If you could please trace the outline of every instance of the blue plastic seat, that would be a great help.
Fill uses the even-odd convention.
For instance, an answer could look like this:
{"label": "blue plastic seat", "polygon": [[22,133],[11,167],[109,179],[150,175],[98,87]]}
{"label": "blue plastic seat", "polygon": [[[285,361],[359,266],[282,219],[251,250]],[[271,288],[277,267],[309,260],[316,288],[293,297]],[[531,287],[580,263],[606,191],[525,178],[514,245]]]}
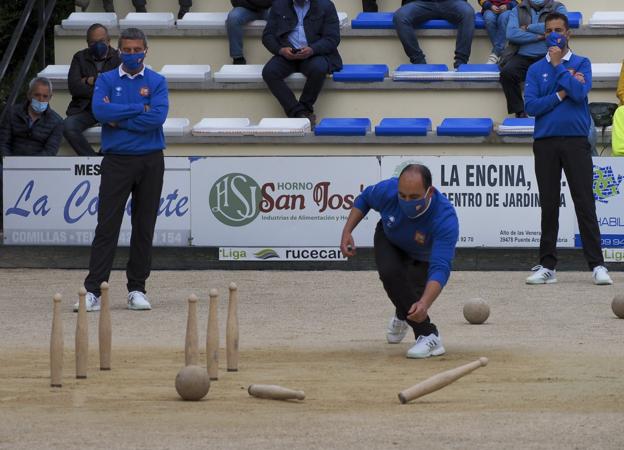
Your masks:
{"label": "blue plastic seat", "polygon": [[433,19],[424,22],[416,26],[416,28],[421,29],[457,29],[457,26],[453,24],[446,20],[440,19]]}
{"label": "blue plastic seat", "polygon": [[375,129],[375,134],[378,136],[426,136],[432,128],[432,124],[430,118],[384,118]]}
{"label": "blue plastic seat", "polygon": [[333,80],[339,82],[379,82],[384,81],[385,77],[388,76],[389,70],[388,66],[383,64],[345,64],[340,72],[333,72]]}
{"label": "blue plastic seat", "polygon": [[447,65],[443,64],[402,64],[395,69],[395,72],[421,72],[425,73],[436,72],[446,72],[449,70]]}
{"label": "blue plastic seat", "polygon": [[315,129],[315,135],[320,136],[365,136],[371,128],[371,121],[367,118],[323,118]]}
{"label": "blue plastic seat", "polygon": [[437,128],[437,136],[488,136],[491,134],[493,127],[493,121],[489,118],[445,118]]}
{"label": "blue plastic seat", "polygon": [[393,18],[394,12],[383,12],[379,13],[369,12],[363,12],[358,14],[356,18],[352,19],[351,26],[354,29],[394,29]]}
{"label": "blue plastic seat", "polygon": [[498,128],[497,134],[503,136],[532,136],[534,131],[535,119],[533,118],[505,118]]}
{"label": "blue plastic seat", "polygon": [[579,28],[582,24],[583,16],[581,12],[568,12],[567,15],[570,28]]}
{"label": "blue plastic seat", "polygon": [[499,73],[500,71],[498,64],[462,64],[458,67],[457,72],[464,73],[484,72]]}
{"label": "blue plastic seat", "polygon": [[475,15],[475,29],[485,29],[485,21],[483,16],[481,12],[477,12]]}

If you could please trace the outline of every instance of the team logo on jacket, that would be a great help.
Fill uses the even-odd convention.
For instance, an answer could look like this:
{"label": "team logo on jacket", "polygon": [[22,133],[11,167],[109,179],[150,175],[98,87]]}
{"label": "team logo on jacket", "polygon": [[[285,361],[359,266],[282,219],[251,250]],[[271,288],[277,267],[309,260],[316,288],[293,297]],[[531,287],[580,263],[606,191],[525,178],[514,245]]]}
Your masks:
{"label": "team logo on jacket", "polygon": [[121,86],[117,86],[116,88],[115,86],[115,95],[117,96],[121,96],[122,87]]}
{"label": "team logo on jacket", "polygon": [[543,76],[543,81],[546,82],[548,82],[548,75],[549,77],[548,73],[543,73],[542,78]]}
{"label": "team logo on jacket", "polygon": [[419,231],[417,231],[414,236],[414,238],[415,242],[419,245],[424,245],[426,240],[426,235],[423,233]]}
{"label": "team logo on jacket", "polygon": [[146,86],[144,86],[140,88],[140,95],[144,97],[150,96],[149,95],[149,88]]}
{"label": "team logo on jacket", "polygon": [[395,217],[393,216],[389,216],[387,222],[386,221],[386,226],[389,228],[393,227],[395,223]]}

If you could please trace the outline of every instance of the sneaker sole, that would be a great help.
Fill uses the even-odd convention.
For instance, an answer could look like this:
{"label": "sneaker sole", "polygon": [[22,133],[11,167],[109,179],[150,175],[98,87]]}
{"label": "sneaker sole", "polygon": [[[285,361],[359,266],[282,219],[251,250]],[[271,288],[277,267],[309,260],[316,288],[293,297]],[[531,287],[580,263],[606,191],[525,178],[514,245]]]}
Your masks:
{"label": "sneaker sole", "polygon": [[426,355],[410,355],[409,352],[406,355],[407,358],[414,359],[423,359],[434,356],[440,356],[444,354],[445,354],[445,348],[442,346],[438,347],[438,348]]}
{"label": "sneaker sole", "polygon": [[608,285],[612,285],[613,283],[612,281],[606,282],[599,282],[595,280],[594,279],[594,284],[599,286],[603,285],[601,286]]}
{"label": "sneaker sole", "polygon": [[127,309],[130,310],[139,311],[150,310],[152,309],[150,305],[150,307],[142,307],[128,306]]}
{"label": "sneaker sole", "polygon": [[552,284],[557,283],[557,279],[556,278],[554,279],[550,279],[542,281],[543,280],[537,281],[528,281],[527,279],[526,284],[529,285],[535,285],[548,284]]}

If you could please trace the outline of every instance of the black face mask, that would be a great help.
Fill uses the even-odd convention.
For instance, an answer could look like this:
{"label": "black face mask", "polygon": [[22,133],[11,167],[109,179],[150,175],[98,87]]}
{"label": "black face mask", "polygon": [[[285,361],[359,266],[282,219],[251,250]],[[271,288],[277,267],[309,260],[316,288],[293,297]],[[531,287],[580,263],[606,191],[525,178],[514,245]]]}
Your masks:
{"label": "black face mask", "polygon": [[89,45],[89,49],[91,53],[94,58],[100,60],[105,58],[108,52],[108,45],[106,42],[102,41],[98,41]]}

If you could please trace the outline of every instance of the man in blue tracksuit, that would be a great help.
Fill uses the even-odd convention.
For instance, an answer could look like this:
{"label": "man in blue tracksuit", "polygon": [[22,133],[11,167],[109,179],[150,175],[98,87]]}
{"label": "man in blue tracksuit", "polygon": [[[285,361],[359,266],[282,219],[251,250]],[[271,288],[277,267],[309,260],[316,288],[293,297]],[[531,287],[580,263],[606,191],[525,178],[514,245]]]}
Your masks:
{"label": "man in blue tracksuit", "polygon": [[88,275],[84,281],[87,292],[87,310],[96,311],[100,309],[100,284],[109,278],[127,200],[132,195],[131,217],[132,229],[129,260],[127,266],[128,310],[149,310],[151,306],[146,296],[145,283],[150,273],[151,265],[152,242],[163,182],[164,168],[163,150],[165,146],[163,127],[168,111],[168,92],[165,78],[144,66],[144,61],[147,51],[147,41],[143,32],[135,27],[121,32],[118,46],[122,63],[118,68],[100,75],[96,82],[92,102],[93,115],[102,125],[101,150],[104,155],[101,165],[101,182],[99,192],[98,222],[91,250]]}
{"label": "man in blue tracksuit", "polygon": [[427,167],[419,164],[410,164],[404,168],[398,178],[391,178],[366,188],[356,200],[342,232],[341,251],[348,257],[355,256],[355,245],[351,232],[371,209],[378,211],[382,217],[375,231],[374,244],[375,258],[380,278],[389,297],[397,310],[387,329],[387,339],[390,344],[400,343],[411,325],[417,341],[407,352],[407,358],[424,358],[441,355],[445,353],[437,328],[429,319],[428,310],[448,281],[459,231],[458,220],[453,205],[432,184],[431,173]]}
{"label": "man in blue tracksuit", "polygon": [[590,122],[588,96],[592,83],[591,62],[587,58],[573,54],[568,45],[570,34],[567,16],[556,12],[548,15],[545,20],[546,42],[549,48],[546,56],[530,66],[527,74],[525,90],[525,108],[528,115],[535,116],[534,147],[535,171],[540,195],[541,217],[540,263],[526,280],[527,284],[547,284],[556,282],[555,267],[557,263],[556,249],[560,201],[561,174],[562,168],[565,172],[574,204],[585,256],[595,284],[602,285],[613,283],[604,264],[599,226],[597,220],[593,188],[593,165],[588,137]]}

